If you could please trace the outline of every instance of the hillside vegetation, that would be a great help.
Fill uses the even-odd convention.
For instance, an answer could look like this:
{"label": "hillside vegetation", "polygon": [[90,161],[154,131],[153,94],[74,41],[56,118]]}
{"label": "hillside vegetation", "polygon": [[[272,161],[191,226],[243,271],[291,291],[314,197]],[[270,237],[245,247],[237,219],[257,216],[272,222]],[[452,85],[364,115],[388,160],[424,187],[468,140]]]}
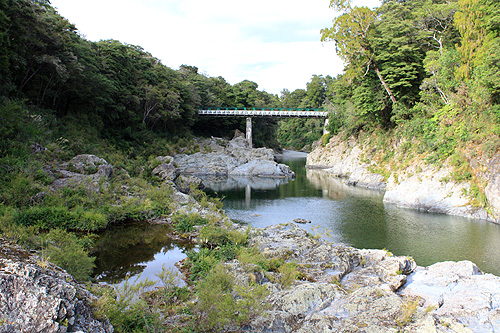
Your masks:
{"label": "hillside vegetation", "polygon": [[334,134],[342,133],[346,136],[362,137],[380,152],[378,161],[373,161],[381,174],[403,169],[416,158],[439,165],[446,161],[455,167],[454,179],[460,181],[466,180],[471,182],[481,205],[485,204],[483,195],[485,183],[480,168],[470,166],[476,161],[489,159],[498,151],[500,143],[500,2],[493,0],[432,0],[384,1],[379,8],[351,7],[350,1],[332,0],[330,5],[343,13],[333,21],[333,26],[322,30],[322,41],[335,41],[338,53],[345,62],[344,73],[336,78],[329,84],[327,98],[330,111],[330,131]]}
{"label": "hillside vegetation", "polygon": [[[153,158],[182,152],[188,154],[203,150],[195,136],[214,136],[231,137],[236,129],[245,130],[245,121],[241,118],[200,118],[197,111],[202,107],[281,107],[289,102],[285,92],[280,96],[258,90],[257,83],[246,80],[232,85],[223,78],[204,75],[195,66],[183,65],[177,70],[167,67],[140,46],[125,44],[115,40],[88,41],[80,35],[76,27],[57,13],[48,0],[0,0],[0,230],[4,238],[37,249],[80,279],[88,278],[93,266],[92,259],[86,255],[94,236],[90,233],[104,229],[110,223],[151,218],[170,214],[170,191],[150,172],[159,163]],[[91,186],[82,185],[55,190],[54,184],[62,178],[62,172],[79,171],[70,161],[78,154],[92,154],[104,159],[114,168],[110,177]],[[276,134],[279,121],[272,119],[253,119],[254,143],[258,146],[280,147]],[[305,107],[320,106],[321,102],[312,91],[325,89],[322,83],[310,85],[295,103]],[[84,176],[97,177],[104,162],[83,170]],[[317,134],[301,142],[300,147],[309,144],[321,135],[320,129]]]}

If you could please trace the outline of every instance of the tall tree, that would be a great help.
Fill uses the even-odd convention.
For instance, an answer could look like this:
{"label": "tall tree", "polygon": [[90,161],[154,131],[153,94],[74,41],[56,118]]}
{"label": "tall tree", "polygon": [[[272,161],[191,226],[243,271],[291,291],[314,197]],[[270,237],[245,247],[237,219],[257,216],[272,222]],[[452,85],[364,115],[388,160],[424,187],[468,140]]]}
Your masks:
{"label": "tall tree", "polygon": [[330,6],[336,8],[341,8],[346,12],[336,18],[332,27],[321,30],[321,41],[334,41],[336,44],[337,53],[346,63],[347,67],[346,74],[346,78],[359,77],[364,71],[365,75],[372,68],[376,73],[380,81],[387,93],[393,103],[397,102],[390,88],[383,77],[377,64],[375,51],[372,46],[375,31],[374,26],[377,19],[377,12],[367,7],[357,7],[351,8],[349,1],[335,0],[331,0]]}

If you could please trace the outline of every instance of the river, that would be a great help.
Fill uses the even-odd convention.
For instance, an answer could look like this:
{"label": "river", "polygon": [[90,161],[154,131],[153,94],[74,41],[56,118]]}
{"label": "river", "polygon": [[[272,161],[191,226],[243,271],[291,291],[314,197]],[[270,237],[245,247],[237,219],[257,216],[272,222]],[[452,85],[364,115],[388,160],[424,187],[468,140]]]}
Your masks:
{"label": "river", "polygon": [[[230,217],[238,222],[261,228],[269,225],[290,222],[299,217],[312,222],[300,226],[329,240],[344,243],[360,248],[385,249],[395,254],[412,256],[420,266],[425,266],[441,261],[471,260],[477,264],[482,271],[500,275],[500,225],[482,221],[438,214],[423,213],[413,210],[398,208],[393,205],[383,203],[383,192],[363,189],[345,185],[342,181],[321,170],[305,169],[305,155],[293,154],[284,156],[283,161],[297,173],[294,180],[274,179],[233,179],[215,182],[205,181],[209,194],[223,196],[224,208]],[[108,283],[119,283],[127,275],[155,279],[155,274],[160,272],[163,264],[171,267],[173,263],[184,258],[187,245],[176,244],[164,236],[166,226],[135,225],[122,226],[109,230],[97,242],[95,254],[97,258],[96,280]]]}

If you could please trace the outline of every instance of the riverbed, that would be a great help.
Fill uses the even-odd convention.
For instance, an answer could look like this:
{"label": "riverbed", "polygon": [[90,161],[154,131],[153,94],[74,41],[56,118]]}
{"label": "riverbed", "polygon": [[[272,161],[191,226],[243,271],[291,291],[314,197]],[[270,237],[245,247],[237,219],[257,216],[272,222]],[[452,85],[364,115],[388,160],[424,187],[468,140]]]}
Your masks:
{"label": "riverbed", "polygon": [[[292,153],[282,156],[283,163],[288,164],[296,174],[296,179],[245,178],[205,180],[209,194],[223,198],[224,208],[230,218],[241,223],[260,228],[279,223],[290,222],[298,218],[312,222],[300,226],[328,240],[344,243],[359,248],[385,249],[395,254],[412,256],[420,266],[425,266],[441,261],[472,260],[485,272],[500,275],[500,225],[482,221],[438,214],[423,213],[413,210],[399,208],[383,202],[383,192],[348,186],[341,180],[321,170],[305,169],[305,154]],[[96,280],[108,283],[119,283],[126,276],[155,279],[155,275],[161,271],[162,264],[171,268],[175,262],[184,258],[187,245],[176,243],[166,237],[166,226],[149,226],[136,227],[124,226],[108,232],[97,243]]]}

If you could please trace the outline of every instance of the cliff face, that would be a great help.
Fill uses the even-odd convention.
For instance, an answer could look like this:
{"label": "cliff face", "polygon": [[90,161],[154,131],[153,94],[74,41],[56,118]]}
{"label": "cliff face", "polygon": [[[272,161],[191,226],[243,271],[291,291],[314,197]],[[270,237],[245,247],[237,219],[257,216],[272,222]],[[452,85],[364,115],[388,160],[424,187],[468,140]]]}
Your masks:
{"label": "cliff face", "polygon": [[417,209],[422,211],[448,214],[474,218],[486,219],[496,222],[500,222],[500,154],[490,160],[471,163],[487,184],[485,194],[488,201],[488,210],[471,205],[471,184],[466,181],[461,182],[453,181],[453,167],[446,162],[442,166],[429,165],[422,159],[416,159],[409,165],[402,170],[390,170],[386,180],[382,175],[372,172],[374,165],[370,163],[372,158],[376,153],[376,149],[369,150],[353,139],[346,141],[337,136],[332,138],[325,147],[318,147],[307,157],[307,168],[323,168],[325,171],[346,179],[346,184],[368,188],[385,189],[384,202],[395,204],[399,207]]}
{"label": "cliff face", "polygon": [[328,144],[324,147],[319,146],[310,153],[307,157],[307,168],[320,168],[340,178],[346,178],[346,183],[362,187],[374,189],[385,189],[387,184],[383,176],[369,171],[369,166],[364,160],[365,151],[352,139],[347,142],[337,136],[332,138]]}
{"label": "cliff face", "polygon": [[107,319],[102,320],[94,318],[92,309],[90,305],[96,298],[75,281],[73,277],[58,267],[15,246],[0,240],[0,332],[85,332],[108,333],[113,332],[113,328]]}

